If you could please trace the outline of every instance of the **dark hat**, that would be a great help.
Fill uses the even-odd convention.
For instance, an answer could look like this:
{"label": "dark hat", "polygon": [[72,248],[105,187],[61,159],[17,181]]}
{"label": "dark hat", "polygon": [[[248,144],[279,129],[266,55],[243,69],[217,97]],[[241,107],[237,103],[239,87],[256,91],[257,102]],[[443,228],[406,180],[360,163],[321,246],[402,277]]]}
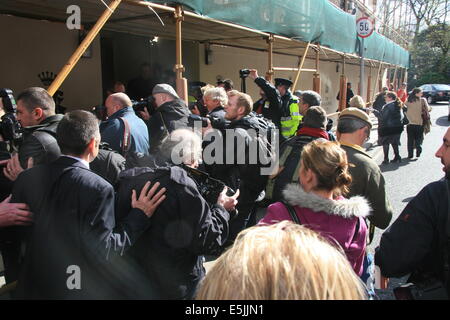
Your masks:
{"label": "dark hat", "polygon": [[152,93],[152,95],[160,93],[163,93],[168,94],[173,96],[174,98],[179,99],[179,97],[173,87],[168,84],[158,84],[154,86]]}
{"label": "dark hat", "polygon": [[293,83],[292,81],[287,79],[281,78],[275,78],[275,86],[284,85],[284,86],[291,87]]}
{"label": "dark hat", "polygon": [[344,109],[339,115],[339,119],[344,118],[355,118],[363,121],[369,125],[371,129],[372,127],[372,122],[370,118],[367,113],[357,108],[351,107]]}

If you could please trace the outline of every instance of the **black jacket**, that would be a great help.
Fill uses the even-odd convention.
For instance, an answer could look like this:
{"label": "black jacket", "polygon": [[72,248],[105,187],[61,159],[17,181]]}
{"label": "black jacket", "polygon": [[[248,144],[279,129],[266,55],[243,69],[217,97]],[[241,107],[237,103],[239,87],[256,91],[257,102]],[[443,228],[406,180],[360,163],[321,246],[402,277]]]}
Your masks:
{"label": "black jacket", "polygon": [[382,275],[386,277],[400,277],[412,273],[409,281],[417,281],[425,274],[430,274],[442,280],[444,277],[442,248],[445,241],[447,241],[446,232],[447,221],[449,212],[449,192],[447,188],[448,178],[429,184],[420,191],[408,204],[397,219],[382,236],[380,244],[375,253],[375,262],[380,268]]}
{"label": "black jacket", "polygon": [[152,223],[145,233],[127,253],[145,270],[148,283],[155,287],[157,299],[192,299],[197,285],[204,275],[203,260],[202,255],[215,253],[224,243],[228,235],[228,227],[229,213],[222,207],[217,205],[210,207],[200,194],[195,183],[181,167],[168,165],[158,168],[135,168],[122,172],[118,195],[118,221],[121,213],[129,211],[130,205],[130,198],[129,194],[133,188],[139,193],[146,181],[158,182],[167,189],[166,194],[167,198],[163,201],[152,217]]}
{"label": "black jacket", "polygon": [[[114,190],[110,184],[74,159],[63,156],[51,164],[34,167],[20,174],[14,186],[12,201],[27,203],[34,215],[34,225],[29,229],[30,233],[25,256],[18,282],[17,297],[28,299],[91,299],[136,298],[142,295],[138,293],[145,284],[139,277],[142,273],[130,263],[126,263],[120,255],[148,228],[151,220],[139,209],[130,209],[117,224],[114,215]],[[70,290],[67,285],[70,275],[67,270],[69,266],[79,266],[81,273],[81,289]]]}
{"label": "black jacket", "polygon": [[[230,122],[224,130],[217,132],[221,135],[223,143],[223,156],[222,163],[214,164],[206,166],[208,173],[215,178],[221,180],[228,186],[235,190],[240,189],[239,206],[255,202],[259,195],[264,189],[268,176],[261,174],[261,164],[259,155],[256,150],[251,148],[251,145],[256,146],[260,143],[265,144],[264,140],[257,141],[257,137],[248,133],[248,129],[253,128],[255,133],[259,132],[254,128],[258,127],[256,116],[249,115],[241,119]],[[227,134],[234,134],[233,144],[227,143],[232,141],[227,139]],[[204,151],[204,159],[206,155]],[[261,136],[264,133],[260,132]]]}
{"label": "black jacket", "polygon": [[188,127],[188,117],[190,112],[184,101],[177,99],[165,103],[156,109],[156,112],[152,116],[148,122],[150,143],[150,153],[155,154],[164,138],[173,131],[180,128]]}
{"label": "black jacket", "polygon": [[378,112],[374,109],[374,113],[378,118],[379,120],[380,136],[385,136],[395,134],[400,134],[403,130],[403,124],[404,114],[402,109],[395,102],[391,102],[383,106],[382,111]]}
{"label": "black jacket", "polygon": [[288,90],[286,94],[282,98],[279,91],[275,87],[275,86],[263,78],[259,77],[255,79],[255,83],[263,90],[269,102],[269,108],[263,108],[262,113],[264,117],[273,121],[277,128],[281,128],[281,118],[286,117],[290,115],[290,111],[289,107],[292,97],[292,93]]}
{"label": "black jacket", "polygon": [[102,142],[100,146],[98,155],[90,164],[90,169],[97,174],[106,180],[115,187],[119,180],[119,175],[121,171],[125,170],[126,166],[126,159],[121,155],[117,152],[109,148],[108,144]]}
{"label": "black jacket", "polygon": [[19,159],[22,167],[27,168],[27,162],[29,157],[33,157],[34,165],[49,163],[57,159],[60,155],[60,149],[56,140],[56,130],[60,120],[63,118],[63,115],[57,114],[46,118],[38,125],[24,128],[23,141],[19,149]]}
{"label": "black jacket", "polygon": [[209,116],[212,117],[219,119],[223,121],[225,117],[226,112],[223,106],[219,106],[217,107],[208,113]]}

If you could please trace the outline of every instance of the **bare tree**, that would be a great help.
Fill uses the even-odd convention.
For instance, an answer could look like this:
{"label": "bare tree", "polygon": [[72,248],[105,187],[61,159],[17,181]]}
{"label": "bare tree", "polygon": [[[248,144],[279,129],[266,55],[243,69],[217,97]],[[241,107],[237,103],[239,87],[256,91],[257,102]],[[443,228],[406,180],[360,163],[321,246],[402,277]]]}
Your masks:
{"label": "bare tree", "polygon": [[429,27],[434,24],[442,23],[446,23],[447,16],[450,10],[450,4],[448,0],[408,0],[411,11],[415,18],[416,22],[414,34],[415,38],[416,38],[420,31],[421,27],[425,26]]}

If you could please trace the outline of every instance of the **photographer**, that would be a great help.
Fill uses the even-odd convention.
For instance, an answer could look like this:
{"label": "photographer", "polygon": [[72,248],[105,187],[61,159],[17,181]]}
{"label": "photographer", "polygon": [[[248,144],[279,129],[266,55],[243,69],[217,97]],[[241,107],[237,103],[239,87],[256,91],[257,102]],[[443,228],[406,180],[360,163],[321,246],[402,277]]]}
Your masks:
{"label": "photographer", "polygon": [[155,100],[156,108],[155,113],[150,117],[147,111],[143,116],[144,119],[149,121],[147,123],[150,134],[150,153],[153,154],[157,151],[163,140],[166,137],[173,131],[180,128],[188,127],[188,117],[190,112],[184,101],[180,99],[173,87],[168,84],[157,84],[153,89],[152,93]]}
{"label": "photographer", "polygon": [[275,80],[275,86],[263,78],[258,76],[258,73],[256,69],[250,69],[249,75],[264,92],[269,102],[269,108],[263,108],[263,116],[273,121],[277,127],[277,128],[281,130],[280,139],[282,140],[287,139],[295,134],[301,119],[299,108],[298,99],[297,97],[293,95],[289,89],[293,83],[289,79],[277,78]]}
{"label": "photographer", "polygon": [[[216,204],[209,205],[203,197],[197,184],[179,164],[184,164],[190,167],[196,167],[201,157],[201,139],[189,129],[179,129],[172,132],[163,142],[153,164],[149,163],[150,167],[136,168],[121,173],[121,182],[119,187],[117,212],[121,213],[130,211],[130,203],[129,194],[133,188],[138,192],[148,180],[160,183],[161,187],[165,187],[167,198],[158,208],[152,218],[152,223],[145,233],[127,253],[145,270],[150,285],[156,289],[156,299],[193,299],[196,287],[205,274],[203,266],[203,255],[216,253],[226,240],[229,232],[228,223],[231,215],[227,212],[233,210],[237,202],[238,192],[232,197],[225,196],[226,189],[220,194]],[[118,215],[117,220],[123,218]]]}
{"label": "photographer", "polygon": [[[229,242],[233,241],[234,239],[241,230],[255,224],[254,206],[265,187],[268,176],[260,174],[262,166],[260,162],[261,158],[257,159],[259,153],[263,150],[270,150],[270,144],[265,135],[269,133],[264,120],[252,113],[251,114],[253,102],[250,96],[237,90],[233,90],[228,93],[228,103],[225,108],[225,119],[230,122],[225,129],[216,133],[221,133],[223,142],[223,160],[220,164],[216,162],[207,166],[210,174],[235,190],[241,190],[241,194],[237,208],[239,215],[230,222],[230,231]],[[209,149],[204,149],[204,158],[208,157]],[[258,149],[252,149],[251,146],[257,147]],[[257,133],[259,137],[252,134]]]}
{"label": "photographer", "polygon": [[100,129],[102,141],[108,143],[111,148],[127,158],[127,155],[139,155],[148,155],[149,151],[149,140],[147,128],[143,120],[137,117],[132,107],[132,102],[126,94],[122,93],[115,93],[106,98],[105,105],[108,119],[100,124]]}
{"label": "photographer", "polygon": [[[29,159],[32,158],[34,165],[49,163],[57,159],[60,155],[60,150],[55,138],[57,125],[64,115],[55,114],[55,102],[45,89],[37,87],[31,87],[19,94],[17,98],[17,120],[23,128],[23,140],[19,148],[18,157],[21,168],[27,168]],[[14,166],[14,159],[10,159],[2,172],[11,180],[15,180],[17,175],[10,174]]]}

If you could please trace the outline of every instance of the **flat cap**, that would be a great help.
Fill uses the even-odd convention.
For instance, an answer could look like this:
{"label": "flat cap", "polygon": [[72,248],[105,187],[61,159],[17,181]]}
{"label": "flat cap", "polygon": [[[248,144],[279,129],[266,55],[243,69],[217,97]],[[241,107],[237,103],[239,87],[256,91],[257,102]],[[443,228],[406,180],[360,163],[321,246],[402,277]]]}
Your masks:
{"label": "flat cap", "polygon": [[275,78],[275,86],[283,85],[288,87],[292,86],[293,82],[290,80],[283,78]]}
{"label": "flat cap", "polygon": [[372,122],[369,117],[368,114],[358,108],[350,107],[345,109],[339,114],[339,119],[348,117],[349,118],[356,118],[361,120],[365,122],[372,128]]}
{"label": "flat cap", "polygon": [[160,93],[163,93],[168,94],[173,96],[174,98],[179,99],[179,97],[178,95],[172,86],[168,84],[158,84],[154,86],[152,93],[152,95]]}

